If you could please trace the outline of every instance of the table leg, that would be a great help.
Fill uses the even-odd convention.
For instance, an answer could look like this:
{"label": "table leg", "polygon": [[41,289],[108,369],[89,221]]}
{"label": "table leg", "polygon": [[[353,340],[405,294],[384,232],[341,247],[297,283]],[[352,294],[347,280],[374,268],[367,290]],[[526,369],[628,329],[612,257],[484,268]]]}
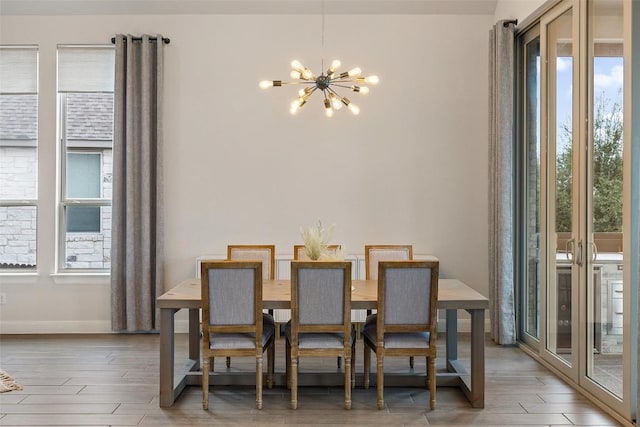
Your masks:
{"label": "table leg", "polygon": [[192,370],[200,370],[200,309],[189,309],[189,359],[195,361],[195,364]]}
{"label": "table leg", "polygon": [[174,350],[175,346],[174,339],[174,316],[177,310],[172,308],[160,308],[160,371],[159,375],[160,397],[160,407],[168,407],[172,405],[174,401],[174,360],[175,354]]}
{"label": "table leg", "polygon": [[[457,309],[446,309],[446,362],[454,361],[458,359],[458,354],[457,347],[458,343],[457,330]],[[448,368],[449,372],[451,370]]]}
{"label": "table leg", "polygon": [[471,396],[470,398],[472,406],[476,408],[484,408],[485,370],[484,347],[484,325],[485,309],[469,310],[471,317],[471,372]]}

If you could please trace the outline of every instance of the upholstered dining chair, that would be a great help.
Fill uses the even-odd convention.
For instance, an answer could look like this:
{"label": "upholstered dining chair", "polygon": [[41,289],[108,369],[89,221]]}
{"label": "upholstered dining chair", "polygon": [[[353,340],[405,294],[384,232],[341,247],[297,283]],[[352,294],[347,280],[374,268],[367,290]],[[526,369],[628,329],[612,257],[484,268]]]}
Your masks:
{"label": "upholstered dining chair", "polygon": [[291,261],[291,319],[285,328],[287,384],[291,389],[291,408],[296,410],[298,402],[297,397],[298,366],[299,358],[310,357],[344,357],[344,404],[346,409],[351,409],[351,392],[355,371],[352,366],[355,353],[355,332],[351,323],[351,261]]}
{"label": "upholstered dining chair", "polygon": [[366,280],[378,280],[378,264],[380,261],[413,260],[413,250],[412,245],[365,245],[365,267],[366,271],[365,276]]}
{"label": "upholstered dining chair", "polygon": [[[413,260],[413,250],[412,245],[405,244],[395,245],[383,244],[385,245],[365,245],[365,276],[366,280],[378,280],[378,263],[381,261],[408,260]],[[411,368],[414,368],[414,358],[410,356],[409,363]],[[371,315],[371,310],[367,310],[367,315]]]}
{"label": "upholstered dining chair", "polygon": [[[262,263],[262,280],[273,280],[275,276],[275,245],[227,245],[227,260],[260,260]],[[231,362],[230,357],[226,357],[226,365],[229,369]],[[268,310],[269,314],[273,315],[273,310]],[[277,329],[276,332],[277,338],[279,338],[279,332]]]}
{"label": "upholstered dining chair", "polygon": [[[303,260],[311,260],[307,254],[305,245],[294,245],[293,258],[294,261]],[[329,252],[335,253],[341,249],[341,245],[329,245],[327,248]],[[337,356],[337,367],[341,369],[341,357]]]}
{"label": "upholstered dining chair", "polygon": [[271,389],[273,382],[275,347],[275,325],[271,315],[262,312],[262,263],[258,261],[206,261],[201,264],[201,287],[203,319],[202,366],[203,409],[208,409],[208,401],[210,362],[216,356],[232,356],[255,357],[256,363],[256,408],[262,409],[263,353],[267,350],[267,387]]}
{"label": "upholstered dining chair", "polygon": [[436,385],[435,370],[437,327],[437,304],[439,263],[435,261],[379,261],[377,313],[368,318],[363,331],[364,357],[364,388],[369,388],[370,360],[371,350],[375,351],[377,364],[377,409],[384,409],[384,358],[394,356],[426,356],[427,382],[430,393],[430,408],[434,410],[436,401]]}

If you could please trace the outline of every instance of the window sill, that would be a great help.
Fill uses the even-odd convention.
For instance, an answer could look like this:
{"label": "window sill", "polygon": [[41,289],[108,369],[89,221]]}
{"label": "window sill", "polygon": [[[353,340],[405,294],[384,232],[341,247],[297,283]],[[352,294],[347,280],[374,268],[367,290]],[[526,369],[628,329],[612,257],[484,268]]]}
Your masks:
{"label": "window sill", "polygon": [[96,273],[78,272],[76,273],[59,273],[51,274],[51,277],[55,284],[110,284],[110,273]]}

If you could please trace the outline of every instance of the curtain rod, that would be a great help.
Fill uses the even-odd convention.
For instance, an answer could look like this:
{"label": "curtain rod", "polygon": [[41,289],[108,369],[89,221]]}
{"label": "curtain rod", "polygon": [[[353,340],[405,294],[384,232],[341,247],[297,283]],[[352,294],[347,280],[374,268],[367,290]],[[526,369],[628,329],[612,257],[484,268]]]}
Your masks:
{"label": "curtain rod", "polygon": [[[162,41],[166,44],[170,44],[170,39],[168,38],[164,38],[163,36]],[[132,40],[135,41],[141,41],[142,39],[142,37],[132,37]],[[114,44],[115,44],[116,40],[115,36],[111,38],[111,43]],[[157,40],[157,37],[149,37],[150,40]]]}
{"label": "curtain rod", "polygon": [[512,24],[517,25],[518,21],[517,19],[512,19],[514,20],[508,20],[503,23],[503,26],[506,27],[510,24]]}

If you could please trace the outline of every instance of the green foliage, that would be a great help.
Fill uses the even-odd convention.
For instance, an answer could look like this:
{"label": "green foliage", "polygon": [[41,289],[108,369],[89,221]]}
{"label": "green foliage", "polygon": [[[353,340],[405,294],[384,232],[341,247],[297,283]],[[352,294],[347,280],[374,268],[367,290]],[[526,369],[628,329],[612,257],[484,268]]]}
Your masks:
{"label": "green foliage", "polygon": [[[623,173],[622,153],[623,135],[622,107],[621,102],[622,97],[621,92],[618,100],[612,101],[603,94],[596,98],[594,109],[592,160],[590,172],[593,182],[593,232],[622,232],[622,195]],[[557,153],[556,176],[556,232],[571,231],[572,183],[572,136],[570,124],[565,123],[561,125],[562,149]]]}

